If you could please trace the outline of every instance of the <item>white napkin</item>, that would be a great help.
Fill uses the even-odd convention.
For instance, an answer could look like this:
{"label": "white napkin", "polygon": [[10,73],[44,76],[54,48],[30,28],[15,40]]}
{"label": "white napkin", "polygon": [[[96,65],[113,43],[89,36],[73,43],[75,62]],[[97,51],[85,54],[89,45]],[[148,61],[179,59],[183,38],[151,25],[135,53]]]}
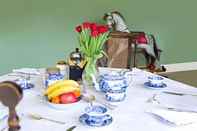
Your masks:
{"label": "white napkin", "polygon": [[8,110],[8,108],[4,107],[0,102],[0,130],[1,130],[7,126]]}
{"label": "white napkin", "polygon": [[178,126],[192,124],[197,122],[197,96],[185,95],[175,95],[163,93],[158,93],[160,94],[156,94],[148,101],[150,104],[149,110],[147,112],[151,114],[163,122],[170,124],[172,124]]}
{"label": "white napkin", "polygon": [[157,119],[166,124],[174,125],[175,126],[182,126],[196,123],[197,121],[197,113],[186,112],[182,112],[174,111],[163,109],[158,109],[154,108],[156,109],[152,109],[148,111],[146,111],[146,112],[152,115]]}
{"label": "white napkin", "polygon": [[36,75],[40,75],[40,73],[38,69],[34,68],[21,68],[19,69],[13,69],[12,71],[15,73],[20,73],[27,74]]}
{"label": "white napkin", "polygon": [[160,94],[155,94],[153,99],[152,100],[152,104],[155,106],[167,108],[173,108],[181,110],[185,110],[190,111],[197,112],[197,96],[187,95],[175,95],[163,93],[158,93]]}

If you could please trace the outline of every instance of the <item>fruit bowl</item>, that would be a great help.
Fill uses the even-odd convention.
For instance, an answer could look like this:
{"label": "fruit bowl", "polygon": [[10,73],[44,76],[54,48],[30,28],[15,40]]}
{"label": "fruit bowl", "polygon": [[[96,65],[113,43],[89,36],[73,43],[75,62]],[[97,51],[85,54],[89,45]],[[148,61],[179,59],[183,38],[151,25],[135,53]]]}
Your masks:
{"label": "fruit bowl", "polygon": [[74,109],[72,108],[80,109],[81,107],[82,106],[86,104],[82,101],[81,100],[80,96],[78,100],[79,101],[77,101],[73,103],[63,104],[59,104],[53,103],[49,101],[48,100],[45,96],[45,101],[48,106],[54,109],[61,110]]}
{"label": "fruit bowl", "polygon": [[57,109],[63,109],[80,104],[81,96],[81,89],[79,85],[76,81],[72,80],[60,80],[48,86],[44,93],[45,97],[45,100],[49,106],[54,108]]}

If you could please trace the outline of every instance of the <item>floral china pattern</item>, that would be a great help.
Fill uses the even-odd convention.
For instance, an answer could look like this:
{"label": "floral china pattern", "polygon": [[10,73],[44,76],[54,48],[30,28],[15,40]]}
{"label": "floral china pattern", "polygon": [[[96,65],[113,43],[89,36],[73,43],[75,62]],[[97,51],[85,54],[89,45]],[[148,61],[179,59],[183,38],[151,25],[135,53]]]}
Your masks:
{"label": "floral china pattern", "polygon": [[107,108],[104,108],[106,107],[95,105],[97,106],[93,105],[95,106],[90,106],[85,108],[85,113],[80,116],[79,121],[83,124],[90,126],[98,127],[103,126],[109,125],[112,121],[113,119],[111,118],[113,117],[108,114],[107,113]]}
{"label": "floral china pattern", "polygon": [[126,89],[128,86],[128,82],[125,76],[117,75],[111,74],[113,75],[106,74],[104,74],[100,76],[99,86],[101,91],[106,92],[110,90],[126,90]]}

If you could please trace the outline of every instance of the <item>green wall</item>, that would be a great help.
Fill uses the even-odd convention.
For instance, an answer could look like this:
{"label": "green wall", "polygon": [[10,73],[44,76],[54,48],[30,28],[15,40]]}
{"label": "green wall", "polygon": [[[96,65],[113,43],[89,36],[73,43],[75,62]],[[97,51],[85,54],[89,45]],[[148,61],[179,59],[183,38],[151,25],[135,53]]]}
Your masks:
{"label": "green wall", "polygon": [[161,58],[161,63],[165,64],[169,63],[197,61],[197,45],[196,41],[197,21],[196,9],[197,1],[195,0],[189,0],[185,1],[177,0],[0,0],[0,74],[2,74],[10,71],[14,68],[25,67],[45,67],[52,66],[57,60],[64,59],[69,53],[72,50],[78,45],[77,36],[74,30],[74,27],[84,21],[88,20],[101,22],[101,19],[104,13],[114,10],[118,10],[124,15],[131,30],[146,31],[155,35],[158,43],[163,50],[164,51]]}

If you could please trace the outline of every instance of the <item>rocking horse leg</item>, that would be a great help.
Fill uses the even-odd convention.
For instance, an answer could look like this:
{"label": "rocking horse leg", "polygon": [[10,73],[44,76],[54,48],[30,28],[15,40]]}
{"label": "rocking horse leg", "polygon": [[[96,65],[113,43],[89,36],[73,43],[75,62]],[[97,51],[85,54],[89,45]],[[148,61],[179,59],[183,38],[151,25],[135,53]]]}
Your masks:
{"label": "rocking horse leg", "polygon": [[146,60],[146,66],[148,66],[150,62],[150,57],[148,53],[144,51],[144,56]]}
{"label": "rocking horse leg", "polygon": [[155,72],[155,68],[156,68],[155,64],[156,58],[152,56],[150,56],[150,65],[149,63],[148,68],[151,72]]}
{"label": "rocking horse leg", "polygon": [[137,45],[138,44],[134,43],[134,52],[133,63],[133,67],[137,67],[136,62],[137,49]]}

